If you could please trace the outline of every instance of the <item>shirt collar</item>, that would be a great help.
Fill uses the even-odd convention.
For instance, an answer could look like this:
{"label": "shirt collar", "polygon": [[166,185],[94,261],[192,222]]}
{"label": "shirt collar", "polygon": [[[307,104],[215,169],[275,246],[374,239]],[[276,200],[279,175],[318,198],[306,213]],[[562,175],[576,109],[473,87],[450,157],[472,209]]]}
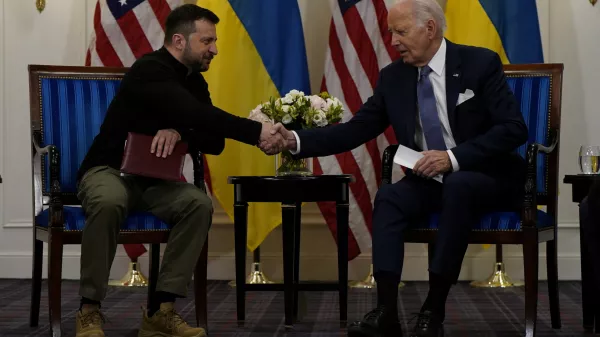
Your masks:
{"label": "shirt collar", "polygon": [[432,70],[434,72],[439,76],[442,76],[444,69],[445,66],[446,52],[447,47],[445,38],[444,40],[443,38],[440,46],[438,50],[434,56],[430,61],[428,65]]}

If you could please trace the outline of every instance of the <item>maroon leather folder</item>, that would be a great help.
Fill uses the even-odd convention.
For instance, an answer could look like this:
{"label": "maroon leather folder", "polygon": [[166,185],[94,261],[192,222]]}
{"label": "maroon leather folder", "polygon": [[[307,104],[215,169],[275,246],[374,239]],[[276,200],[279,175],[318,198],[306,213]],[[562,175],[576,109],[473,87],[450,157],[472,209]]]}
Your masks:
{"label": "maroon leather folder", "polygon": [[146,135],[129,132],[120,171],[125,174],[135,175],[173,181],[179,181],[181,180],[185,157],[188,151],[188,146],[186,142],[180,141],[176,144],[172,153],[165,158],[161,157],[157,157],[155,153],[150,152],[152,142],[154,137]]}

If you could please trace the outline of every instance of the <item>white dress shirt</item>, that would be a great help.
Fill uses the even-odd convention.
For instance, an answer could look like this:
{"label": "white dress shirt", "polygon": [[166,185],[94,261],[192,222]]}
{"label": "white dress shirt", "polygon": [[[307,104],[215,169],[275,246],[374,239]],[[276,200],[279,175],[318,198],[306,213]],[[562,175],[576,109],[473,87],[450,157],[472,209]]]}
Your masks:
{"label": "white dress shirt", "polygon": [[[442,129],[443,137],[452,166],[453,171],[459,171],[459,165],[454,155],[451,150],[456,144],[451,132],[447,109],[445,77],[446,43],[445,39],[443,39],[439,49],[431,60],[428,65],[432,70],[428,76],[432,84],[438,113]],[[425,151],[428,149],[426,143],[425,136],[422,130],[420,114],[417,114],[416,118],[415,139],[416,145]],[[300,139],[296,132],[292,131],[296,139],[297,146],[295,151],[290,151],[292,155],[299,153],[301,148]],[[418,70],[420,74],[421,69]]]}

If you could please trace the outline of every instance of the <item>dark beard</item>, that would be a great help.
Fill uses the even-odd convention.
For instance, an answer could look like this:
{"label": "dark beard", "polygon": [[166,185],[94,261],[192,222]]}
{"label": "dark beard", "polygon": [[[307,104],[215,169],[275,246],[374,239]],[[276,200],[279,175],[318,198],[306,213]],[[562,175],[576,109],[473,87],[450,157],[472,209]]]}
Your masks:
{"label": "dark beard", "polygon": [[201,61],[192,60],[189,56],[190,53],[189,46],[188,44],[184,50],[183,57],[184,64],[189,68],[192,73],[205,71],[207,70],[205,66],[203,65]]}
{"label": "dark beard", "polygon": [[189,63],[188,66],[189,67],[191,72],[200,72],[205,71],[207,70],[205,66],[200,62],[191,62],[193,63]]}

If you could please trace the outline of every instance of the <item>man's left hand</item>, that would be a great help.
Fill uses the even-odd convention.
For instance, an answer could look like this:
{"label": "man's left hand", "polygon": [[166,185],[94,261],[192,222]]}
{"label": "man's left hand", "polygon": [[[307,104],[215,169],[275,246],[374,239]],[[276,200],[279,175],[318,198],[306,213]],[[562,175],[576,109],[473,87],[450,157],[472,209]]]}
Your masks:
{"label": "man's left hand", "polygon": [[421,152],[425,156],[417,162],[413,168],[413,172],[414,172],[419,176],[430,178],[437,176],[438,174],[442,174],[452,169],[451,161],[447,152],[443,151],[432,150]]}
{"label": "man's left hand", "polygon": [[180,134],[174,129],[162,129],[164,130],[159,130],[153,139],[151,146],[150,153],[156,153],[156,156],[165,158],[172,153],[176,144],[181,138]]}

